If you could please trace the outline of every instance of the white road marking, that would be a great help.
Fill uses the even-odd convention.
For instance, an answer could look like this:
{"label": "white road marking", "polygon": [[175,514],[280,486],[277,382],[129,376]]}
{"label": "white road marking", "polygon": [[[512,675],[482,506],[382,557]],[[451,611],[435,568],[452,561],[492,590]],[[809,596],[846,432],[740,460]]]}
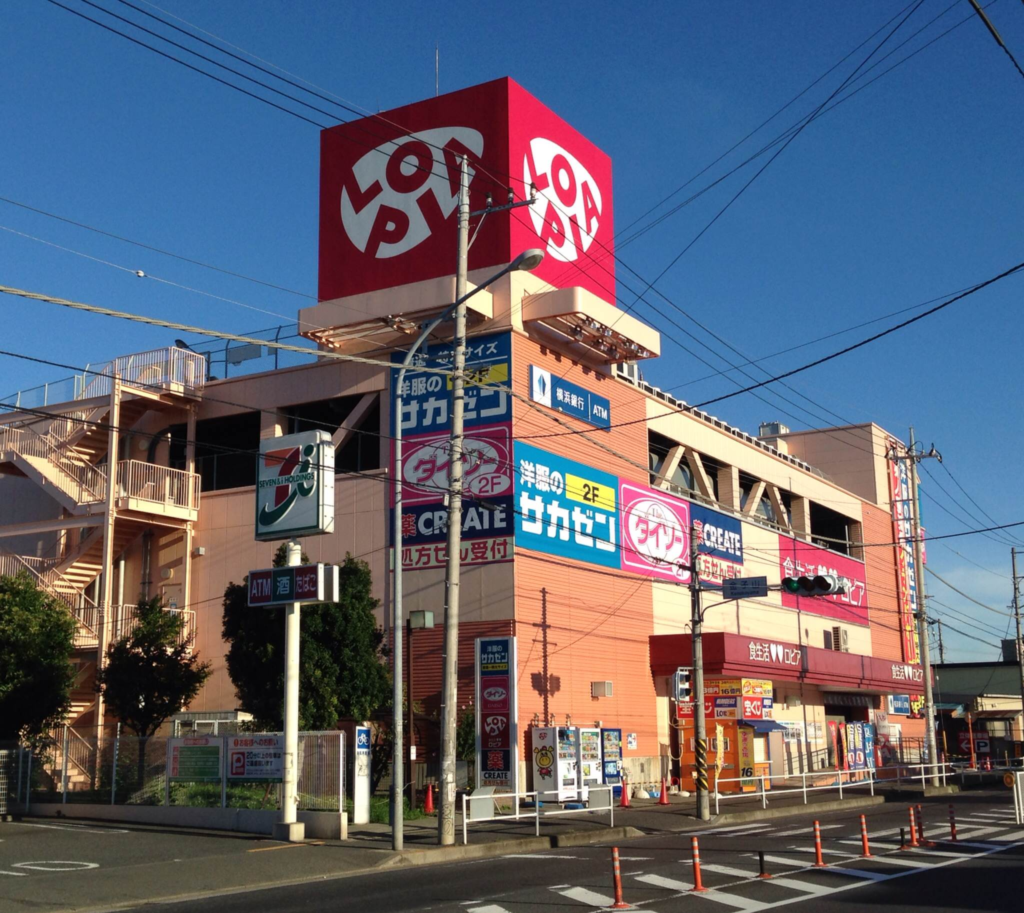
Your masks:
{"label": "white road marking", "polygon": [[506,859],[541,859],[545,860],[549,859],[560,860],[576,860],[582,858],[577,856],[548,854],[508,854],[500,857]]}
{"label": "white road marking", "polygon": [[49,872],[76,871],[98,868],[99,864],[90,862],[54,860],[33,862],[13,863],[13,867]]}
{"label": "white road marking", "polygon": [[[653,859],[653,857],[620,856],[620,861],[649,861]],[[577,858],[575,857],[561,857],[564,858]]]}
{"label": "white road marking", "polygon": [[714,890],[705,891],[707,892],[691,895],[693,896],[731,906],[746,913],[755,913],[771,905],[734,895],[728,894]]}
{"label": "white road marking", "polygon": [[1007,829],[1004,827],[988,827],[984,828],[973,827],[969,828],[958,829],[958,835],[963,834],[972,838],[978,837],[987,834],[995,833]]}
{"label": "white road marking", "polygon": [[606,907],[611,905],[614,901],[613,897],[606,896],[582,887],[570,887],[557,890],[561,895],[592,907]]}
{"label": "white road marking", "polygon": [[748,879],[755,877],[756,873],[752,871],[728,866],[706,863],[702,863],[702,871],[706,871]]}
{"label": "white road marking", "polygon": [[1024,831],[1018,831],[1013,833],[1007,834],[999,838],[1000,841],[1016,842],[1024,839]]}
{"label": "white road marking", "polygon": [[[807,834],[810,829],[805,827],[805,828],[787,831],[777,832],[774,836],[784,837],[789,836],[799,836]],[[837,824],[832,825],[820,825],[820,830],[835,829],[843,827],[845,825]]]}
{"label": "white road marking", "polygon": [[680,892],[686,892],[692,890],[693,886],[692,884],[678,880],[654,874],[636,875],[636,880],[652,886]]}
{"label": "white road marking", "polygon": [[[957,857],[963,856],[965,854],[938,850],[924,847],[919,849],[915,848],[912,852],[920,852],[932,856]],[[890,851],[897,851],[901,848],[896,844],[882,843],[877,843],[874,848]],[[846,843],[851,841],[842,841]]]}
{"label": "white road marking", "polygon": [[505,908],[495,904],[490,904],[483,906],[469,908],[469,913],[509,913],[509,911]]}
{"label": "white road marking", "polygon": [[[873,863],[923,870],[930,868],[943,863],[930,863],[922,861],[920,857],[916,856],[911,858],[901,855],[879,855],[871,858]],[[964,854],[959,854],[962,859],[974,858]]]}
{"label": "white road marking", "polygon": [[853,877],[857,877],[875,881],[881,881],[889,879],[894,876],[863,870],[842,867],[830,866],[828,871],[837,873]]}
{"label": "white road marking", "polygon": [[28,874],[24,872],[15,872],[3,870],[0,870],[0,875],[17,876],[22,876],[22,877]]}
{"label": "white road marking", "polygon": [[[809,864],[806,860],[802,861],[798,861],[784,857],[769,855],[765,855],[765,861],[779,865],[796,868],[806,868]],[[755,854],[744,854],[750,856]]]}
{"label": "white road marking", "polygon": [[11,822],[18,826],[79,832],[86,833],[111,834],[115,833],[122,834],[130,833],[127,829],[111,828],[90,828],[84,825],[61,824],[59,825],[21,822]]}
{"label": "white road marking", "polygon": [[[776,885],[813,894],[823,894],[830,893],[834,889],[811,884],[794,879],[782,877],[774,877],[766,882]],[[703,864],[701,869],[721,874],[734,876],[746,879],[756,879],[756,873],[746,870],[731,867],[712,864]]]}
{"label": "white road marking", "polygon": [[732,834],[738,836],[742,835],[737,832],[750,833],[766,831],[772,829],[767,825],[756,825],[749,824],[736,826],[695,832],[697,836],[706,836],[724,834]]}
{"label": "white road marking", "polygon": [[[823,855],[830,855],[848,858],[860,858],[859,854],[845,852],[832,849],[827,850],[823,849]],[[789,848],[796,852],[802,852],[810,854],[814,854],[815,852],[814,848],[808,847],[791,847]]]}

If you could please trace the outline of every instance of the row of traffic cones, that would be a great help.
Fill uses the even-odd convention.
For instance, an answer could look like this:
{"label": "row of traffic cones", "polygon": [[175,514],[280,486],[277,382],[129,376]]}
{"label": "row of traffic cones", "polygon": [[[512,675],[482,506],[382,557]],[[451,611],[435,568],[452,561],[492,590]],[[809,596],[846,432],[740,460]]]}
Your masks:
{"label": "row of traffic cones", "polygon": [[[630,788],[627,779],[623,776],[621,788],[620,803],[620,808],[630,808]],[[661,787],[657,805],[666,806],[670,805],[668,797],[668,788],[666,778],[661,778]]]}

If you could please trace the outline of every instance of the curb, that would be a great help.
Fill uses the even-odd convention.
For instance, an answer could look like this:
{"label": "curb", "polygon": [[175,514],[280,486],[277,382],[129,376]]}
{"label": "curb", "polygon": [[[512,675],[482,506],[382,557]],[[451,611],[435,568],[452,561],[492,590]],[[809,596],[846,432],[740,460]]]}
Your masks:
{"label": "curb", "polygon": [[807,805],[777,807],[746,812],[727,813],[711,818],[715,825],[733,823],[741,823],[785,817],[791,817],[850,809],[871,807],[887,803],[886,797],[881,795],[869,796],[848,799],[811,803]]}

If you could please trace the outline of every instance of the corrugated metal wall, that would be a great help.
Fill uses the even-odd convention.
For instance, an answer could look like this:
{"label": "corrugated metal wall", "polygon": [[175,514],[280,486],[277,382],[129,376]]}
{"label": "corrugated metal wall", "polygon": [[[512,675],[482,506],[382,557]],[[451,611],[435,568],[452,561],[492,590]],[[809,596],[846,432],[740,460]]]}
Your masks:
{"label": "corrugated metal wall", "polygon": [[[897,590],[896,557],[895,547],[870,547],[863,549],[866,567],[871,630],[872,652],[874,656],[903,662],[903,656]],[[863,509],[864,542],[891,542],[893,535],[892,519],[887,512],[864,502]]]}

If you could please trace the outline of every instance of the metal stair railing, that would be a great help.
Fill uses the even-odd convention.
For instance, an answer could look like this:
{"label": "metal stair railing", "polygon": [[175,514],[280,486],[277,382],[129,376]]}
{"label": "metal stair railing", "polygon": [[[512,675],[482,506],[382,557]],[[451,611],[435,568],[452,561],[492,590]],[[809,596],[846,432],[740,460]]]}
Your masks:
{"label": "metal stair railing", "polygon": [[50,481],[79,505],[93,504],[105,501],[107,480],[105,471],[101,467],[81,464],[71,460],[61,448],[59,438],[55,439],[48,434],[41,434],[26,426],[0,426],[0,451],[11,451],[23,457],[42,459],[58,471],[50,474]]}
{"label": "metal stair railing", "polygon": [[37,585],[65,607],[90,636],[82,637],[76,632],[76,645],[81,646],[82,642],[95,641],[98,637],[100,614],[99,606],[83,592],[79,591],[72,582],[56,569],[55,559],[35,559],[15,554],[0,545],[0,575],[15,576],[20,572],[27,572]]}

